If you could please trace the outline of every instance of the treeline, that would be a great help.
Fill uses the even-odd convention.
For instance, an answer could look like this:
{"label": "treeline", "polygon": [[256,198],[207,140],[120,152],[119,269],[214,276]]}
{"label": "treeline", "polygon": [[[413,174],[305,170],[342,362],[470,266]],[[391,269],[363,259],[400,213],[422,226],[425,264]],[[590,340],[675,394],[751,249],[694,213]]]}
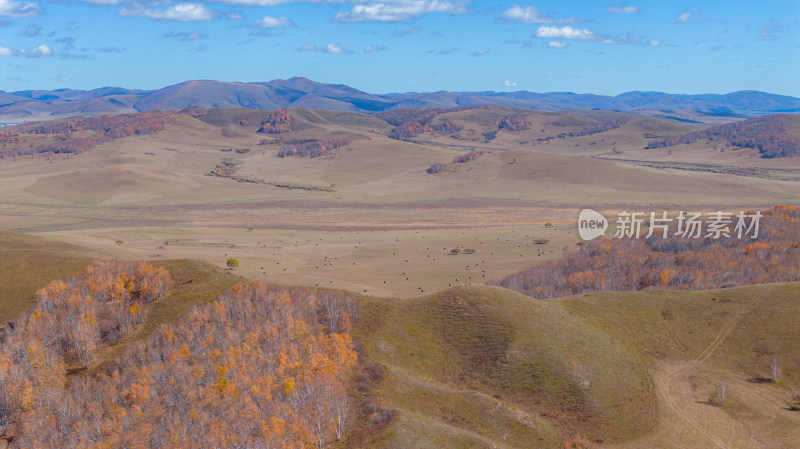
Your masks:
{"label": "treeline", "polygon": [[[11,156],[41,153],[83,153],[97,145],[128,136],[155,134],[165,129],[166,125],[172,122],[172,113],[161,111],[149,111],[134,114],[116,115],[107,115],[56,121],[40,122],[17,126],[13,133],[0,134],[0,140],[3,144],[2,154]],[[56,140],[40,145],[21,148],[17,145],[21,143],[20,135],[37,135],[54,136]],[[81,131],[94,131],[93,136],[73,137],[73,134]],[[13,148],[9,148],[8,143],[12,144]]]}
{"label": "treeline", "polygon": [[504,278],[496,284],[536,298],[544,299],[602,291],[636,291],[648,289],[674,289],[687,290],[721,288],[770,282],[800,281],[800,212],[795,206],[779,206],[765,212],[760,221],[758,238],[752,239],[748,235],[740,239],[733,235],[719,239],[705,238],[687,238],[671,235],[666,238],[657,233],[649,238],[607,238],[582,244],[579,251],[567,253],[559,260],[532,267]]}
{"label": "treeline", "polygon": [[[454,156],[453,163],[464,163],[472,161],[488,153],[484,150],[477,150],[471,152],[467,154]],[[433,163],[426,171],[427,173],[432,174],[439,173],[448,169],[448,165],[443,163]]]}
{"label": "treeline", "polygon": [[215,176],[219,177],[230,178],[234,176],[236,172],[238,163],[229,158],[223,158],[209,173],[210,176]]}
{"label": "treeline", "polygon": [[476,107],[436,108],[421,109],[401,108],[384,111],[375,114],[375,115],[395,127],[390,131],[389,137],[400,140],[412,138],[426,132],[456,132],[464,129],[463,127],[454,123],[449,118],[434,124],[433,121],[437,116],[445,113],[458,112],[471,109],[476,109],[487,108],[484,106],[478,106]]}
{"label": "treeline", "polygon": [[291,131],[291,118],[285,108],[273,111],[268,115],[266,119],[262,122],[258,132],[263,133],[277,134]]}
{"label": "treeline", "polygon": [[[70,322],[53,326],[40,300],[33,312],[22,317],[4,330],[0,348],[0,427],[13,437],[12,447],[89,449],[98,447],[183,448],[322,448],[332,441],[342,438],[354,413],[344,383],[357,358],[347,331],[357,314],[356,301],[344,294],[305,289],[285,289],[256,283],[237,286],[213,303],[198,305],[173,325],[164,325],[147,339],[134,344],[109,372],[92,377],[72,375],[67,379],[62,342],[70,337],[59,334],[58,328],[72,329]],[[85,316],[81,299],[63,302],[68,315]],[[92,320],[77,318],[77,328]]]}
{"label": "treeline", "polygon": [[487,150],[477,150],[471,152],[467,154],[455,156],[453,160],[454,163],[464,163],[472,161],[483,155],[487,154]]}
{"label": "treeline", "polygon": [[290,190],[303,190],[325,192],[337,192],[333,187],[320,186],[307,184],[299,184],[287,182],[281,182],[269,181],[259,178],[247,176],[241,176],[237,174],[238,167],[238,163],[229,158],[224,158],[206,175],[230,179],[242,183],[267,185]]}
{"label": "treeline", "polygon": [[498,127],[500,129],[506,129],[510,131],[520,131],[525,130],[529,128],[530,122],[526,121],[524,114],[515,113],[508,115],[504,116],[499,122]]}
{"label": "treeline", "polygon": [[646,148],[651,149],[660,148],[683,144],[690,144],[705,139],[712,141],[724,139],[732,146],[758,149],[762,157],[766,158],[785,157],[800,154],[800,139],[788,137],[785,133],[788,127],[783,116],[779,115],[770,115],[712,127],[707,129],[677,136],[664,136],[650,142]]}
{"label": "treeline", "polygon": [[278,157],[298,156],[311,158],[324,156],[329,154],[335,149],[349,145],[352,142],[348,139],[329,139],[325,140],[315,140],[306,142],[291,144],[285,144],[277,154]]}
{"label": "treeline", "polygon": [[604,121],[586,125],[582,127],[581,131],[567,133],[571,137],[575,137],[601,133],[618,128],[633,120],[632,116],[627,118]]}

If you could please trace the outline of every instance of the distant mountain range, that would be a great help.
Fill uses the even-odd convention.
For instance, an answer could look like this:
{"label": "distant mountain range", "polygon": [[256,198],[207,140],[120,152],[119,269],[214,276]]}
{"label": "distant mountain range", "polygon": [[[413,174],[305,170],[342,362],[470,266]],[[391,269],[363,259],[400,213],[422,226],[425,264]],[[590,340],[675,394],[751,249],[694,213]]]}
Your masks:
{"label": "distant mountain range", "polygon": [[725,94],[705,94],[693,95],[635,91],[612,96],[563,92],[537,93],[524,91],[510,92],[447,92],[372,94],[341,84],[324,84],[300,77],[260,83],[236,83],[212,81],[188,81],[152,91],[107,87],[86,91],[69,89],[0,92],[0,122],[43,120],[69,116],[129,113],[140,111],[181,109],[192,106],[208,108],[246,108],[271,110],[285,107],[333,110],[370,113],[396,108],[444,108],[493,104],[547,111],[560,111],[574,109],[604,109],[626,111],[659,111],[668,113],[680,110],[689,110],[703,115],[728,117],[800,112],[800,98],[755,91],[742,91]]}

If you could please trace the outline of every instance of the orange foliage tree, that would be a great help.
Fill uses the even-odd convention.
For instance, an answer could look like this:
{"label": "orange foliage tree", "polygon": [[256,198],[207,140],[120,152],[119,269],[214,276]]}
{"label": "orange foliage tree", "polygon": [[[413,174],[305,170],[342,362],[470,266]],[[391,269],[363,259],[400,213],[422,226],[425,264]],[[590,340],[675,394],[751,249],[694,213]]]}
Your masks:
{"label": "orange foliage tree", "polygon": [[[39,320],[38,311],[19,319],[13,330],[6,329],[0,348],[0,381],[15,388],[0,393],[0,426],[16,423],[19,446],[34,448],[154,447],[162,448],[233,447],[262,448],[323,448],[330,442],[342,438],[350,418],[350,402],[344,383],[357,360],[352,340],[346,332],[357,313],[357,303],[345,294],[307,289],[286,289],[254,283],[237,286],[214,302],[197,306],[174,324],[164,326],[143,341],[136,343],[108,372],[95,378],[75,378],[67,386],[63,359],[48,349],[54,342],[30,337],[26,321]],[[97,295],[114,296],[143,291],[140,287],[98,281]],[[51,296],[65,296],[63,284],[54,283],[49,287]],[[103,265],[93,270],[92,277],[103,279]],[[84,306],[78,301],[75,314],[82,314]]]}
{"label": "orange foliage tree", "polygon": [[792,206],[779,205],[763,213],[758,237],[752,240],[749,235],[739,239],[733,232],[730,237],[697,239],[670,235],[665,238],[659,232],[650,238],[639,237],[609,238],[584,243],[578,251],[567,253],[559,260],[546,263],[510,275],[495,283],[518,291],[533,297],[542,299],[601,291],[634,291],[657,288],[676,289],[705,289],[774,282],[800,281],[800,210]]}

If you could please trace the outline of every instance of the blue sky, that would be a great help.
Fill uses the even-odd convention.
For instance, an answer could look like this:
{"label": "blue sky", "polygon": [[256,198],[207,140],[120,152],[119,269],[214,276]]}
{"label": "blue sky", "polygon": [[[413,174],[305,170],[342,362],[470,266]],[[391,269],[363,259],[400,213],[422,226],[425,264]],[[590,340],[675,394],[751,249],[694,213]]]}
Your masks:
{"label": "blue sky", "polygon": [[186,0],[88,0],[54,1],[0,0],[0,90],[72,88],[85,89],[111,85],[150,90],[187,80],[260,81],[301,76],[328,83],[342,83],[374,93],[418,91],[571,91],[613,95],[632,90],[652,90],[675,93],[723,93],[741,90],[758,90],[800,97],[800,1],[635,1],[631,2],[579,1],[382,0],[236,0],[214,1]]}

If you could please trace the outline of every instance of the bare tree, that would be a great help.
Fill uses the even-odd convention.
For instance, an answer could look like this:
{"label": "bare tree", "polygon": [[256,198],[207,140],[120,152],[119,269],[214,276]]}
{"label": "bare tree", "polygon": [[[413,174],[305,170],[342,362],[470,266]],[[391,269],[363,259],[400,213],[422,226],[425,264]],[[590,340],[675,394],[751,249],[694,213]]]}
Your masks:
{"label": "bare tree", "polygon": [[337,441],[341,440],[345,430],[349,416],[351,405],[349,399],[345,394],[341,393],[333,397],[333,401],[332,405],[335,418],[335,428]]}
{"label": "bare tree", "polygon": [[773,379],[773,382],[777,383],[778,382],[778,378],[780,367],[777,358],[777,356],[773,356],[770,363],[771,375]]}

